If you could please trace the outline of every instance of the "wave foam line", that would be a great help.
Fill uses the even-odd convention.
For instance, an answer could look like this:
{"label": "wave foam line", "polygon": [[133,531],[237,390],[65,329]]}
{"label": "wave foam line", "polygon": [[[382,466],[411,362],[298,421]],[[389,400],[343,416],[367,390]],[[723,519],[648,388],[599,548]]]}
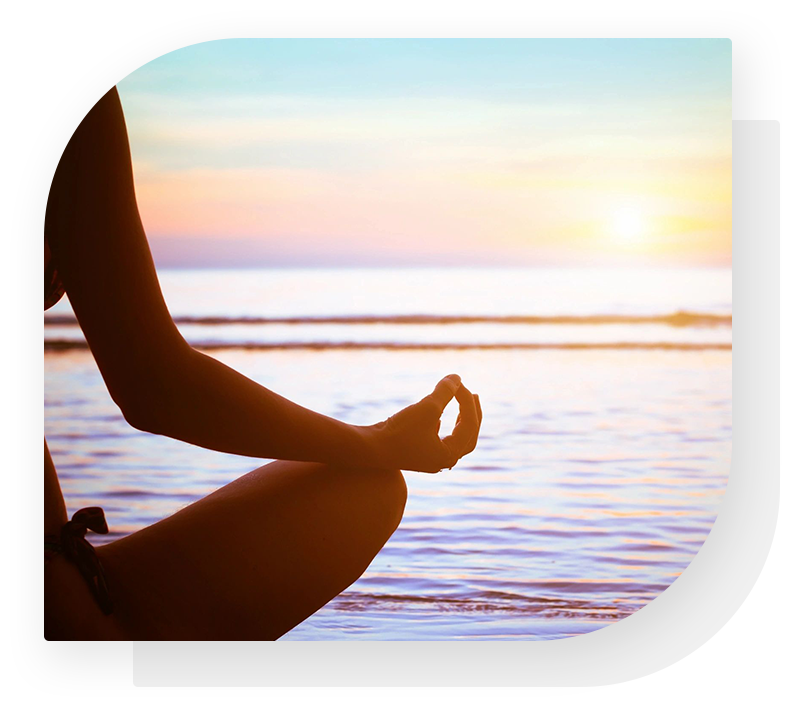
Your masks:
{"label": "wave foam line", "polygon": [[[732,350],[732,345],[728,343],[646,342],[546,343],[407,343],[385,342],[289,342],[255,343],[194,342],[190,345],[196,349],[207,351],[212,350],[241,350],[258,351],[281,350],[486,350],[664,350],[683,351]],[[87,342],[80,340],[44,340],[44,351],[88,350]]]}
{"label": "wave foam line", "polygon": [[[378,315],[267,317],[251,316],[174,316],[175,324],[208,325],[298,325],[305,324],[362,325],[383,324],[406,325],[487,324],[562,325],[650,324],[660,324],[677,327],[708,326],[731,326],[733,316],[686,311],[678,311],[664,315],[625,315],[615,314],[593,315],[554,315],[546,316],[512,315],[499,316],[481,315]],[[77,320],[71,315],[49,315],[44,318],[45,326],[77,325]]]}

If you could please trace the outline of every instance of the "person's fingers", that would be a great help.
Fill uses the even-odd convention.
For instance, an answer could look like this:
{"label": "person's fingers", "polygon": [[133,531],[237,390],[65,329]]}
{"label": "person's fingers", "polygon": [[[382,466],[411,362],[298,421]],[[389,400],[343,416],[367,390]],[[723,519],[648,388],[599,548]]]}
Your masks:
{"label": "person's fingers", "polygon": [[461,378],[456,374],[452,374],[443,378],[436,386],[433,392],[424,399],[432,404],[438,410],[439,416],[447,405],[455,396],[461,385]]}
{"label": "person's fingers", "polygon": [[[469,430],[469,438],[463,447],[462,456],[468,454],[474,450],[477,444],[482,417],[481,407],[479,401],[479,396],[472,393],[471,400],[465,404],[461,403],[461,414],[465,410],[470,422],[473,416],[475,421],[473,429],[470,424],[468,428],[464,427],[464,431]],[[470,404],[473,404],[473,413]]]}
{"label": "person's fingers", "polygon": [[442,441],[451,454],[455,455],[455,461],[468,452],[473,440],[476,445],[476,437],[479,425],[476,405],[473,395],[464,385],[460,384],[455,395],[460,407],[460,415],[451,435],[445,437]]}
{"label": "person's fingers", "polygon": [[[477,444],[477,435],[480,429],[479,422],[481,419],[481,417],[478,409],[477,416],[477,431],[474,435],[469,441],[463,451],[463,455],[467,455],[474,449]],[[460,426],[460,413],[458,413],[458,417],[455,421],[455,427]],[[477,402],[477,395],[475,392],[474,397],[475,395],[474,401],[476,405]]]}
{"label": "person's fingers", "polygon": [[443,468],[451,469],[458,461],[462,457],[463,453],[458,440],[453,439],[452,435],[449,435],[440,440],[442,453],[440,463]]}
{"label": "person's fingers", "polygon": [[476,429],[469,441],[463,454],[465,455],[470,453],[475,449],[477,444],[482,421],[482,411],[478,394],[473,394],[474,401],[477,415],[477,424]]}
{"label": "person's fingers", "polygon": [[479,422],[479,418],[475,396],[461,383],[455,396],[459,404],[460,409],[458,427],[463,428],[461,434],[471,433],[475,431]]}

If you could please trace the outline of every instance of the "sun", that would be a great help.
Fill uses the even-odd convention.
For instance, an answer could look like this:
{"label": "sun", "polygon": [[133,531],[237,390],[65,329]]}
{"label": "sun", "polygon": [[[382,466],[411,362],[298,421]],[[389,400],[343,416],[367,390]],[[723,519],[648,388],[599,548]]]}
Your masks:
{"label": "sun", "polygon": [[647,221],[642,211],[634,207],[624,207],[617,210],[613,215],[611,227],[611,232],[616,240],[628,244],[635,243],[642,240],[647,231]]}

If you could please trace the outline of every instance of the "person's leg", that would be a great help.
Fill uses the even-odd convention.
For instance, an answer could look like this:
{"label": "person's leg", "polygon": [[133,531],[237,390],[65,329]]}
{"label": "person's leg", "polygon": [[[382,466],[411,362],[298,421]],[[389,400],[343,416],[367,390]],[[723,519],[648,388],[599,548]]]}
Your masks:
{"label": "person's leg", "polygon": [[62,554],[44,560],[44,638],[48,640],[120,640],[129,639],[128,634],[113,615],[104,615],[84,578],[80,573],[76,565]]}
{"label": "person's leg", "polygon": [[275,639],[294,627],[356,581],[400,523],[406,498],[406,488],[401,471],[329,467],[321,464],[276,461],[258,469],[158,523],[98,549],[115,603],[114,615],[133,639]]}

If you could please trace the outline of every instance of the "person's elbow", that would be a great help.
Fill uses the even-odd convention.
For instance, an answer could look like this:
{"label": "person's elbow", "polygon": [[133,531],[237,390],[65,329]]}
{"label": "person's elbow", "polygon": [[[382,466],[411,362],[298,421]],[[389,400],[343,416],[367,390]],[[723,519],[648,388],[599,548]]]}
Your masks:
{"label": "person's elbow", "polygon": [[124,385],[114,387],[111,394],[126,422],[132,427],[140,431],[160,435],[168,435],[173,428],[174,419],[179,413],[180,400],[185,397],[180,393],[187,371],[188,362],[182,360],[178,362],[164,362],[149,366],[126,379]]}
{"label": "person's elbow", "polygon": [[126,392],[122,395],[114,396],[113,397],[120,410],[125,421],[132,427],[142,432],[157,434],[164,434],[164,421],[163,410],[166,405],[165,393],[147,385],[135,391]]}
{"label": "person's elbow", "polygon": [[168,394],[156,380],[139,381],[137,386],[111,393],[111,396],[119,408],[124,419],[132,427],[145,433],[161,434],[162,425],[162,412],[167,403]]}

